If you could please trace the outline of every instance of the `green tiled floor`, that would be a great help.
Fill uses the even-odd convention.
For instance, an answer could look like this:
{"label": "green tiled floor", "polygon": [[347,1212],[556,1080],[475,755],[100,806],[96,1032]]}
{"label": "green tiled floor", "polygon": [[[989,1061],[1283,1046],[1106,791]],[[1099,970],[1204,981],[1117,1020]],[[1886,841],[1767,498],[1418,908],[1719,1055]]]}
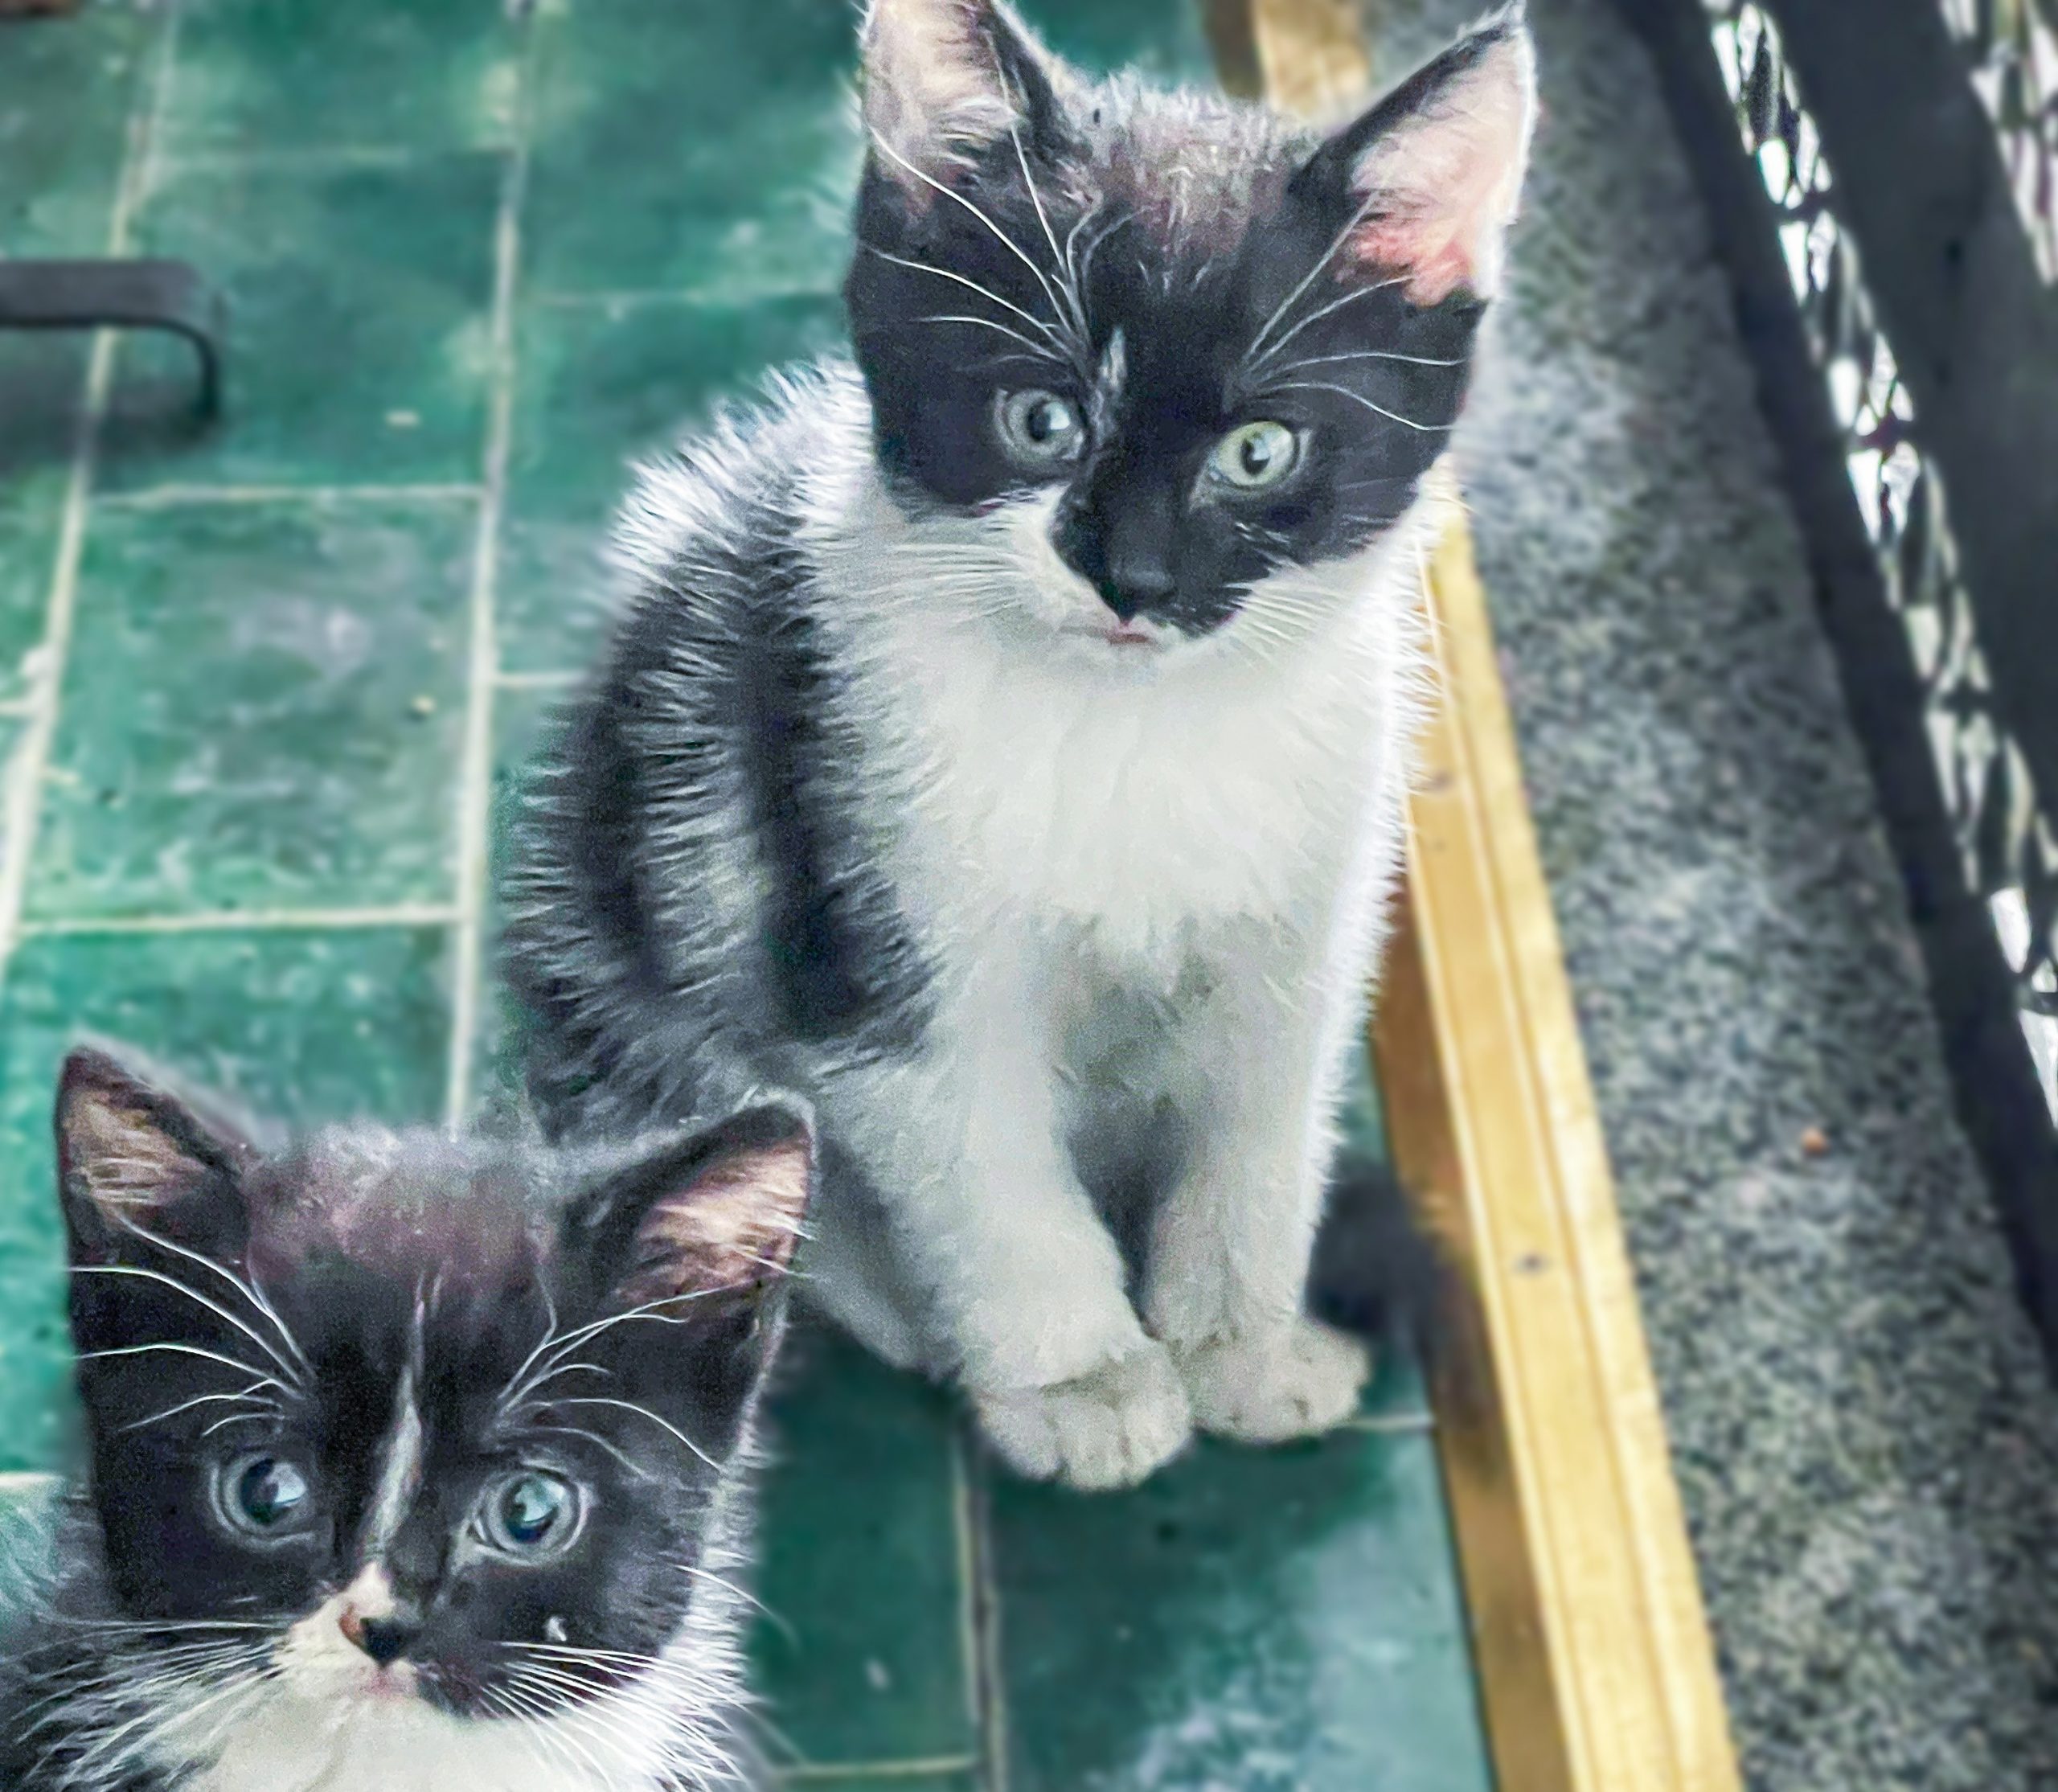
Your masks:
{"label": "green tiled floor", "polygon": [[[834,342],[856,141],[849,100],[851,8],[836,0],[386,0],[327,10],[293,0],[89,0],[72,20],[0,26],[0,255],[156,248],[199,259],[236,306],[228,420],[198,436],[180,408],[190,370],[165,344],[0,340],[0,1473],[64,1460],[66,1368],[45,1116],[55,1060],[75,1029],[108,1031],[289,1115],[461,1113],[504,1079],[486,855],[508,789],[596,630],[601,531],[630,458],[772,363]],[[1137,1495],[1092,1499],[1014,1483],[990,1470],[942,1398],[810,1330],[784,1364],[765,1517],[760,1675],[782,1745],[823,1791],[1482,1792],[1489,1783],[1429,1420],[1412,1372],[1390,1369],[1355,1426],[1322,1443],[1260,1454],[1204,1446]],[[1031,10],[1076,55],[1193,72],[1206,64],[1186,0],[1044,0]]]}

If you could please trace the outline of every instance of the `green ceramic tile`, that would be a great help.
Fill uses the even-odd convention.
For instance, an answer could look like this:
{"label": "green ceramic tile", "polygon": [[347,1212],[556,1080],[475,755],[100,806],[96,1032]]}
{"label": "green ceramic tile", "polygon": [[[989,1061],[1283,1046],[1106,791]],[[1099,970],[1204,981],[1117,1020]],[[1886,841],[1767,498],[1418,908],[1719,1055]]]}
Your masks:
{"label": "green ceramic tile", "polygon": [[396,160],[174,166],[146,204],[138,230],[146,250],[188,257],[225,289],[231,309],[226,416],[211,429],[197,432],[190,414],[191,355],[178,344],[126,337],[102,456],[103,484],[118,488],[158,483],[321,484],[475,482],[481,475],[494,225],[500,182],[500,158],[480,153]]}
{"label": "green ceramic tile", "polygon": [[48,1115],[57,1065],[69,1040],[87,1029],[154,1055],[182,1073],[281,1117],[328,1118],[364,1113],[396,1121],[430,1117],[440,1108],[447,1042],[446,940],[440,929],[46,937],[24,941],[10,961],[0,1013],[0,1470],[48,1466],[63,1435],[67,1347],[62,1318],[59,1230],[52,1191]]}
{"label": "green ceramic tile", "polygon": [[[23,723],[17,718],[0,715],[0,789],[5,789],[11,779],[14,755],[22,739]],[[11,848],[4,812],[0,812],[0,878],[4,878]]]}
{"label": "green ceramic tile", "polygon": [[[834,293],[848,260],[848,208],[861,153],[851,95],[856,38],[851,11],[814,0],[762,0],[751,6],[683,7],[666,0],[596,0],[543,18],[532,199],[529,207],[530,280],[535,290],[675,289],[738,301],[778,290]],[[1190,9],[1164,0],[1117,0],[1111,6],[1072,1],[1029,11],[1060,47],[1103,65],[1139,57],[1154,71],[1195,73],[1206,68],[1204,45]]]}
{"label": "green ceramic tile", "polygon": [[96,513],[82,569],[60,725],[50,766],[31,894],[33,914],[78,917],[363,907],[449,900],[468,646],[465,601],[476,518],[471,500],[427,502],[296,502],[101,508]]}
{"label": "green ceramic tile", "polygon": [[[0,21],[0,257],[89,256],[105,252],[148,27],[129,6],[101,3],[72,18]],[[23,695],[24,658],[40,641],[61,506],[75,445],[88,342],[87,336],[0,334],[0,704]]]}
{"label": "green ceramic tile", "polygon": [[682,289],[740,301],[769,291],[834,292],[847,255],[847,195],[854,189],[859,145],[848,87],[856,23],[854,9],[818,0],[754,0],[748,5],[679,5],[677,0],[584,0],[540,16],[531,188],[525,229],[528,283],[533,290]]}
{"label": "green ceramic tile", "polygon": [[1001,1479],[991,1494],[991,1535],[1014,1792],[1127,1792],[1133,1787],[1205,1787],[1214,1792],[1482,1792],[1490,1787],[1433,1449],[1427,1439],[1345,1433],[1314,1444],[1261,1452],[1207,1445],[1127,1496],[1080,1496]]}
{"label": "green ceramic tile", "polygon": [[521,1084],[520,1043],[509,998],[496,972],[502,917],[501,884],[507,859],[510,825],[519,810],[533,756],[550,729],[551,713],[562,693],[554,689],[517,686],[500,687],[494,694],[492,827],[493,872],[485,946],[488,973],[482,987],[474,1060],[474,1103],[494,1112],[505,1112],[518,1103]]}
{"label": "green ceramic tile", "polygon": [[666,301],[531,307],[523,319],[497,609],[502,663],[512,670],[555,670],[581,665],[592,653],[610,587],[601,560],[606,531],[630,479],[630,462],[641,453],[662,449],[703,420],[719,399],[753,393],[768,367],[810,358],[842,339],[841,304],[831,296],[801,294],[737,306]]}
{"label": "green ceramic tile", "polygon": [[83,397],[88,351],[86,338],[0,334],[0,704],[20,699],[28,687],[27,659],[43,638],[48,596]]}
{"label": "green ceramic tile", "polygon": [[893,1771],[897,1763],[867,1765],[863,1771],[851,1774],[810,1775],[780,1782],[790,1792],[983,1792],[983,1783],[973,1769],[932,1769],[921,1763],[912,1764],[913,1771]]}
{"label": "green ceramic tile", "polygon": [[182,7],[178,66],[163,121],[163,142],[170,154],[284,148],[300,154],[329,146],[433,146],[498,144],[508,139],[514,119],[518,34],[502,0],[373,0],[373,3],[310,5],[304,0],[190,0]]}
{"label": "green ceramic tile", "polygon": [[769,1435],[775,1466],[767,1478],[761,1529],[765,1554],[759,1585],[769,1614],[756,1636],[759,1683],[769,1699],[768,1715],[801,1761],[831,1764],[962,1757],[976,1748],[970,1708],[949,1402],[922,1382],[891,1372],[827,1329],[809,1327],[796,1335],[784,1360]]}
{"label": "green ceramic tile", "polygon": [[1213,65],[1201,27],[1200,8],[1191,0],[1026,0],[1022,12],[1053,49],[1084,68],[1102,70],[1133,67],[1158,81],[1213,81]]}
{"label": "green ceramic tile", "polygon": [[145,59],[141,53],[157,26],[132,6],[103,2],[71,18],[0,20],[0,256],[79,256],[105,252],[116,188],[127,144],[127,124]]}

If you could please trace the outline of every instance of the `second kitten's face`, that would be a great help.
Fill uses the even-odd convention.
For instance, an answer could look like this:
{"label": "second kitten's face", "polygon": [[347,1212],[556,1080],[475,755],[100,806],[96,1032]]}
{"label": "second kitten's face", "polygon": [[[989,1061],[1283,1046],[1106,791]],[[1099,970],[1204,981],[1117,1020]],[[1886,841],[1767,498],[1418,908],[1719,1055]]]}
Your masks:
{"label": "second kitten's face", "polygon": [[716,1514],[780,1320],[779,1286],[808,1194],[810,1149],[802,1122],[775,1108],[603,1162],[480,1150],[426,1136],[341,1130],[273,1156],[96,1053],[78,1053],[68,1069],[57,1122],[73,1256],[72,1319],[92,1447],[94,1498],[133,1675],[158,1683],[137,1727],[158,1762],[201,1761],[273,1731],[279,1748],[318,1716],[328,1752],[367,1767],[462,1729],[488,1751],[554,1724],[568,1737],[622,1731],[639,1700],[672,1709],[691,1733],[697,1666],[675,1646],[719,1581]]}
{"label": "second kitten's face", "polygon": [[1116,649],[1163,646],[1223,629],[1270,573],[1349,558],[1405,514],[1459,412],[1477,328],[1519,184],[1532,108],[1530,51],[1519,21],[1506,16],[1461,42],[1355,123],[1324,141],[1258,108],[1081,78],[1038,47],[996,0],[877,0],[867,27],[866,119],[871,140],[847,296],[885,465],[906,506],[935,521],[937,543],[974,568],[979,547],[1006,547],[1049,601],[1043,621]]}

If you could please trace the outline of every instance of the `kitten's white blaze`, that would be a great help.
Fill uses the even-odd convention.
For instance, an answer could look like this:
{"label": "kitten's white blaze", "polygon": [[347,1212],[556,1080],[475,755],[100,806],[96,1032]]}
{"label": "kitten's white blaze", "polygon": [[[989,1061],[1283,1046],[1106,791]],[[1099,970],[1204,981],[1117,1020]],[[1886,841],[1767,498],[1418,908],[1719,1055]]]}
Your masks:
{"label": "kitten's white blaze", "polygon": [[1430,106],[1375,139],[1354,170],[1356,189],[1371,200],[1371,213],[1352,236],[1353,251],[1375,266],[1408,269],[1407,297],[1416,305],[1433,306],[1462,289],[1490,298],[1500,285],[1504,236],[1520,194],[1536,110],[1534,52],[1527,33],[1517,31],[1494,42]]}
{"label": "kitten's white blaze", "polygon": [[366,1557],[375,1560],[389,1548],[420,1489],[423,1466],[424,1426],[420,1410],[416,1369],[411,1362],[403,1372],[396,1395],[392,1426],[383,1445],[378,1481],[364,1524],[361,1548]]}

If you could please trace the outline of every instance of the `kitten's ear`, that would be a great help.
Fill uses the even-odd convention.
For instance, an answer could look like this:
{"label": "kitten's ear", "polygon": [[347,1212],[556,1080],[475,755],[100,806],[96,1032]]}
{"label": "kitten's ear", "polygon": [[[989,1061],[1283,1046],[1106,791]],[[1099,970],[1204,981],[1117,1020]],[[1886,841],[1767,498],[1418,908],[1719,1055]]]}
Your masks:
{"label": "kitten's ear", "polygon": [[1330,138],[1302,171],[1296,186],[1356,219],[1339,252],[1375,277],[1401,278],[1409,302],[1427,307],[1461,291],[1490,298],[1498,285],[1504,235],[1519,197],[1536,111],[1535,55],[1519,0],[1492,17],[1407,79],[1366,113]]}
{"label": "kitten's ear", "polygon": [[240,1179],[258,1152],[238,1126],[173,1093],[161,1079],[146,1076],[99,1046],[80,1046],[64,1062],[55,1105],[55,1122],[61,1191],[74,1257],[103,1257],[137,1230],[160,1233],[218,1256],[240,1252],[247,1225]]}
{"label": "kitten's ear", "polygon": [[815,1146],[810,1119],[796,1105],[769,1102],[744,1110],[704,1133],[666,1140],[610,1168],[574,1210],[574,1227],[595,1254],[596,1277],[624,1306],[703,1295],[756,1296],[785,1278],[801,1231],[814,1185]]}
{"label": "kitten's ear", "polygon": [[1000,0],[871,0],[863,30],[863,114],[882,170],[925,203],[930,181],[945,181],[1013,131],[1028,141],[1048,138],[1061,116],[1055,83],[1062,78],[1060,67]]}

